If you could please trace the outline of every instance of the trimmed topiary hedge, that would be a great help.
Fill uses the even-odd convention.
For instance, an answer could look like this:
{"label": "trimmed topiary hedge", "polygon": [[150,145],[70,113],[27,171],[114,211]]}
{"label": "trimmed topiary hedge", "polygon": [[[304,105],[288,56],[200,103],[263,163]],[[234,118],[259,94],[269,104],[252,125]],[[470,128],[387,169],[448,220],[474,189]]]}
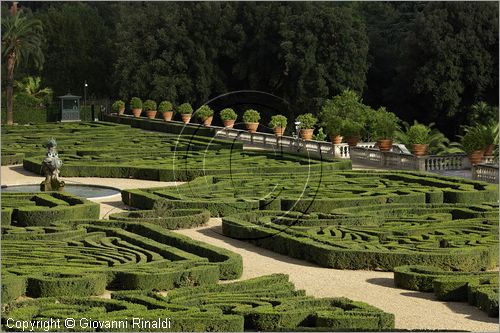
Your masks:
{"label": "trimmed topiary hedge", "polygon": [[145,121],[143,129],[168,132],[171,136],[160,133],[147,132],[127,126],[100,122],[72,124],[35,125],[19,127],[2,127],[2,155],[9,156],[20,152],[24,153],[23,168],[39,174],[45,151],[40,145],[46,142],[49,137],[57,138],[59,155],[64,163],[61,172],[61,177],[94,177],[133,178],[166,181],[180,181],[191,180],[199,176],[210,175],[245,173],[264,174],[270,172],[307,172],[311,171],[351,169],[350,160],[325,161],[317,160],[291,154],[280,154],[272,152],[262,152],[244,151],[242,143],[226,141],[212,138],[213,132],[203,133],[203,129],[187,130],[183,126],[168,122]]}
{"label": "trimmed topiary hedge", "polygon": [[[335,216],[323,216],[317,221],[314,216],[304,216],[300,213],[286,213],[275,211],[261,211],[224,217],[222,228],[224,235],[234,238],[248,241],[256,245],[293,257],[310,261],[325,267],[344,269],[373,269],[392,270],[394,266],[413,264],[435,265],[446,268],[462,270],[479,270],[493,267],[498,259],[498,227],[493,219],[484,224],[484,219],[457,220],[439,223],[438,219],[425,223],[399,221],[395,223],[389,219],[381,223],[374,222],[364,225],[350,225],[352,220],[339,219]],[[363,222],[368,223],[369,219]]]}
{"label": "trimmed topiary hedge", "polygon": [[[394,316],[367,304],[342,298],[315,298],[306,296],[302,290],[296,290],[286,275],[276,274],[233,283],[177,289],[169,292],[167,296],[162,296],[156,293],[135,291],[120,291],[113,293],[111,300],[101,299],[57,297],[23,301],[10,306],[5,316],[17,320],[23,320],[29,316],[30,320],[42,319],[49,310],[54,319],[74,318],[78,324],[82,323],[84,327],[76,326],[82,330],[86,330],[87,321],[81,318],[88,318],[91,312],[93,320],[110,325],[111,320],[122,325],[113,329],[123,331],[135,331],[150,330],[156,328],[139,326],[139,322],[134,322],[131,318],[141,318],[145,321],[155,322],[160,318],[171,319],[161,327],[156,327],[157,331],[262,331],[327,329],[331,331],[364,330],[389,330],[394,328]],[[104,327],[100,330],[108,330],[113,327]]]}
{"label": "trimmed topiary hedge", "polygon": [[45,192],[41,193],[2,193],[2,225],[8,225],[13,224],[17,226],[47,226],[56,221],[62,220],[85,219],[99,218],[100,206],[93,202],[70,194],[66,192]]}
{"label": "trimmed topiary hedge", "polygon": [[466,301],[488,313],[489,316],[495,317],[499,317],[498,298],[499,300],[498,285],[498,272],[487,272],[483,271],[473,272],[467,272],[445,271],[439,268],[430,266],[414,265],[416,266],[402,266],[394,268],[394,281],[396,286],[400,288],[428,292],[434,292],[439,300],[450,301]]}
{"label": "trimmed topiary hedge", "polygon": [[210,213],[208,210],[194,209],[178,209],[174,210],[160,209],[156,208],[155,210],[140,210],[118,213],[111,214],[108,219],[127,221],[141,223],[149,223],[158,225],[168,229],[173,229],[190,228],[202,225],[208,222],[210,218]]}
{"label": "trimmed topiary hedge", "polygon": [[[106,288],[119,289],[164,290],[181,287],[216,283],[220,279],[237,279],[242,273],[242,258],[235,253],[170,232],[158,226],[142,222],[138,223],[116,220],[64,220],[47,227],[2,227],[2,274],[6,274],[7,281],[3,290],[6,300],[11,300],[24,292],[31,297],[87,296],[101,294]],[[20,287],[25,282],[25,289]]]}

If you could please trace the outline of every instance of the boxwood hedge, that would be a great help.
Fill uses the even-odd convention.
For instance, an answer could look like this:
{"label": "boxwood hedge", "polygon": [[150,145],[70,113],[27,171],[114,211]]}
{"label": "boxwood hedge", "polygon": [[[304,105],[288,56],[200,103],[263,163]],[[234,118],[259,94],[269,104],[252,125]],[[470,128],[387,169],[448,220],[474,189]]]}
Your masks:
{"label": "boxwood hedge", "polygon": [[216,282],[220,279],[237,279],[242,273],[242,261],[240,256],[230,251],[196,241],[184,236],[172,233],[156,225],[123,221],[89,220],[74,220],[72,221],[59,221],[48,227],[2,227],[2,272],[7,278],[3,292],[6,301],[22,294],[33,297],[72,296],[85,296],[101,294],[105,288],[118,289],[165,290],[183,286],[201,285]]}
{"label": "boxwood hedge", "polygon": [[55,221],[79,219],[99,218],[100,206],[93,202],[70,194],[66,192],[45,192],[41,193],[2,193],[2,225],[31,226],[47,226]]}
{"label": "boxwood hedge", "polygon": [[[158,122],[158,126],[165,127],[168,134],[162,133],[148,132],[128,126],[102,122],[93,123],[32,125],[20,127],[2,127],[2,155],[9,156],[20,152],[24,153],[23,167],[31,172],[40,173],[42,160],[45,152],[42,146],[51,136],[57,139],[59,156],[64,162],[61,172],[61,177],[96,177],[133,178],[166,181],[177,181],[191,180],[199,176],[208,175],[231,174],[250,172],[256,174],[272,172],[306,172],[310,170],[328,170],[351,169],[351,164],[349,160],[326,161],[316,160],[301,156],[268,152],[243,151],[241,143],[221,140],[207,137],[204,128],[182,131],[173,124]],[[18,159],[10,158],[6,162],[18,162]],[[145,129],[161,130],[149,125]]]}
{"label": "boxwood hedge", "polygon": [[498,285],[498,272],[487,272],[483,271],[471,272],[466,272],[446,271],[436,267],[419,265],[402,266],[394,268],[394,281],[396,286],[400,288],[429,292],[434,292],[438,300],[451,301],[466,301],[475,306],[488,313],[489,316],[495,317],[499,317],[498,298],[499,300]]}
{"label": "boxwood hedge", "polygon": [[[304,295],[304,291],[296,290],[286,275],[276,274],[233,283],[176,289],[163,296],[156,293],[137,291],[120,291],[113,293],[111,300],[73,297],[56,297],[22,301],[11,305],[5,315],[16,320],[28,320],[40,319],[50,312],[54,319],[72,317],[79,323],[82,318],[88,318],[91,313],[93,321],[100,321],[104,327],[97,328],[100,332],[112,329],[110,321],[121,322],[122,326],[113,329],[123,331],[239,331],[248,330],[252,331],[303,330],[319,329],[334,331],[372,330],[377,331],[394,329],[394,316],[367,304],[342,298],[315,298]],[[133,326],[132,318],[155,321],[159,318],[170,318],[171,327],[165,328],[143,327]]]}

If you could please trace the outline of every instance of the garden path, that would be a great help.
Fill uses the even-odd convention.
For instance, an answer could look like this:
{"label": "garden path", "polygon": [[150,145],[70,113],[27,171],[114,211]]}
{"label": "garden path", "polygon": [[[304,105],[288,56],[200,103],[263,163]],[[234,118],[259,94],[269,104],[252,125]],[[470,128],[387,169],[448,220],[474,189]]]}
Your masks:
{"label": "garden path", "polygon": [[[498,319],[489,317],[478,309],[461,302],[445,302],[437,301],[432,293],[424,293],[399,289],[393,287],[393,273],[389,272],[354,270],[338,270],[320,267],[308,262],[292,258],[240,241],[226,237],[221,234],[221,218],[212,218],[207,226],[176,231],[192,238],[225,248],[240,254],[243,258],[243,275],[241,279],[245,279],[275,273],[289,274],[291,281],[300,289],[304,289],[308,295],[319,297],[344,297],[369,303],[395,315],[397,329],[459,330],[489,332],[499,332]],[[121,189],[162,186],[172,186],[176,183],[127,179],[99,178],[63,178],[68,183],[79,183],[110,186]],[[1,185],[39,184],[44,178],[33,173],[25,171],[21,166],[1,166]],[[119,194],[102,199],[92,200],[101,203],[101,217],[106,217],[109,212],[119,212],[126,208]]]}

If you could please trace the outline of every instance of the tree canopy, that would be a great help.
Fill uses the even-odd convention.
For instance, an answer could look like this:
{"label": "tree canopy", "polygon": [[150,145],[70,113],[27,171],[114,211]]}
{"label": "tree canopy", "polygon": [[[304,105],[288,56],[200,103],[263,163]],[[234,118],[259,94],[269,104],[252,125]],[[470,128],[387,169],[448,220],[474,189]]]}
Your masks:
{"label": "tree canopy", "polygon": [[457,133],[460,125],[471,121],[471,106],[481,101],[498,106],[498,4],[494,2],[184,2],[88,2],[44,3],[27,2],[19,4],[43,23],[45,64],[41,73],[21,67],[17,74],[41,75],[44,86],[52,87],[56,96],[69,90],[76,94],[82,94],[84,80],[88,82],[90,91],[98,96],[129,100],[132,96],[171,101],[177,105],[188,101],[196,107],[221,94],[238,90],[256,90],[275,95],[289,103],[289,119],[307,111],[318,114],[325,101],[350,88],[364,98],[364,102],[374,108],[384,106],[406,121],[433,122],[449,135]]}

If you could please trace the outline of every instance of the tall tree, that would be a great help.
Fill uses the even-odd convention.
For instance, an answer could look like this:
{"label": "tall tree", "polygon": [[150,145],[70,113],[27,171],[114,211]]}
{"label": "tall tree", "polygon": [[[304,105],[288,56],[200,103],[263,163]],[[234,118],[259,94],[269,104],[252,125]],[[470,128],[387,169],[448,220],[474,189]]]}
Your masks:
{"label": "tall tree", "polygon": [[[456,134],[460,124],[466,123],[468,109],[475,101],[484,100],[498,106],[498,4],[486,2],[428,2],[422,12],[417,15],[411,30],[402,46],[404,50],[402,56],[405,60],[400,69],[398,83],[405,91],[410,100],[406,103],[412,110],[411,115],[416,119],[423,121],[434,121],[449,134]],[[421,118],[425,115],[426,119]]]}
{"label": "tall tree", "polygon": [[111,29],[105,23],[98,10],[89,3],[77,2],[73,3],[67,2],[65,3],[55,3],[42,9],[37,15],[43,22],[46,42],[43,49],[46,59],[42,75],[45,83],[54,89],[55,94],[64,94],[70,91],[75,94],[83,93],[84,82],[87,81],[89,88],[89,93],[103,96],[107,96],[111,92],[109,76],[111,76],[113,47],[110,46]]}
{"label": "tall tree", "polygon": [[6,100],[7,111],[6,114],[6,121],[7,125],[13,125],[13,95],[14,73],[17,66],[22,63],[30,60],[38,67],[42,66],[44,59],[41,47],[42,45],[42,24],[40,20],[29,18],[23,15],[22,11],[17,11],[17,5],[15,2],[11,10],[11,15],[2,19],[2,63],[6,65],[7,75]]}

